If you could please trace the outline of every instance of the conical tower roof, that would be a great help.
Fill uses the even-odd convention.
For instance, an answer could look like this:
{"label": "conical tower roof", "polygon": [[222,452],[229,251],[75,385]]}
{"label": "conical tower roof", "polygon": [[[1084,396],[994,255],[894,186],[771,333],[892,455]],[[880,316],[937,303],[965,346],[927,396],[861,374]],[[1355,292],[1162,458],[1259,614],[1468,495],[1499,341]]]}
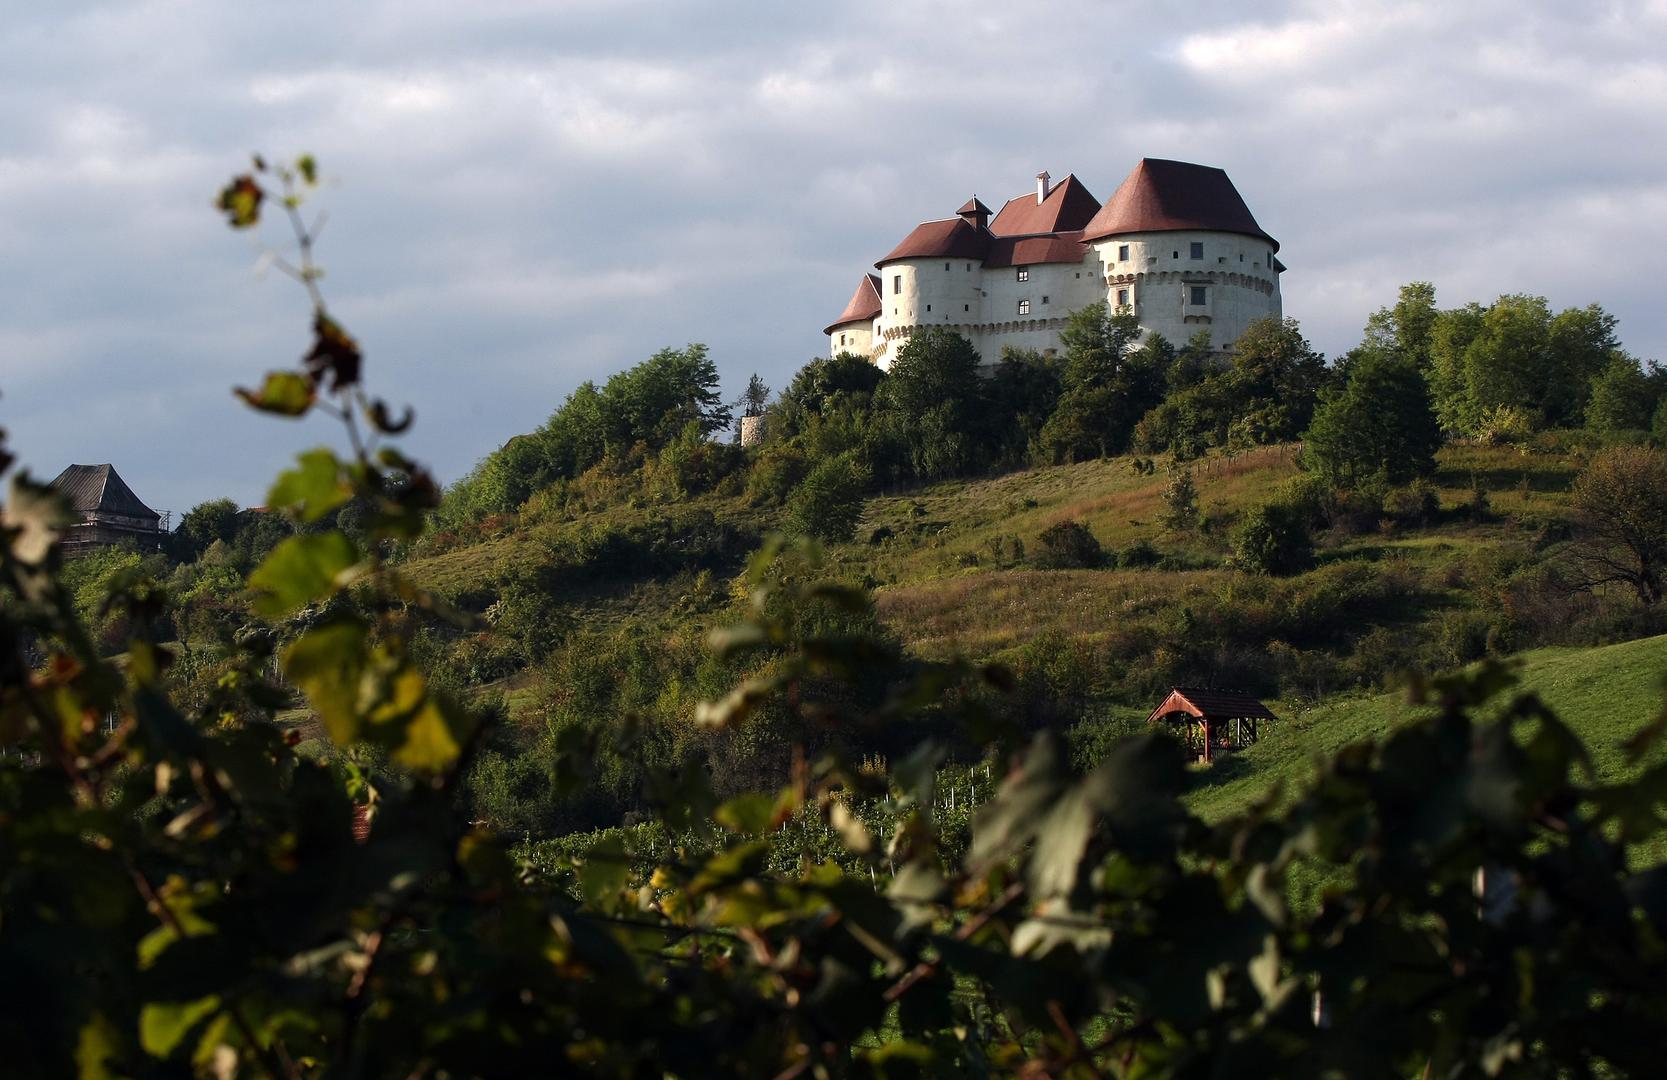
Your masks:
{"label": "conical tower roof", "polygon": [[1083,230],[1085,242],[1107,237],[1135,233],[1193,230],[1235,233],[1265,239],[1278,251],[1278,242],[1262,230],[1225,172],[1219,168],[1163,159],[1143,159]]}

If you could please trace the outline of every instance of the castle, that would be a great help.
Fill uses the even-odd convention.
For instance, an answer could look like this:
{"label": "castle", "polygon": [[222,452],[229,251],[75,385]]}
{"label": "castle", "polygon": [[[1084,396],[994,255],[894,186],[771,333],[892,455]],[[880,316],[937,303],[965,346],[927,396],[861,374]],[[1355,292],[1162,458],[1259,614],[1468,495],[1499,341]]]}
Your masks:
{"label": "castle", "polygon": [[1048,172],[1039,173],[1035,190],[1008,200],[995,215],[974,195],[953,217],[920,224],[875,265],[879,273],[865,275],[839,318],[826,329],[831,355],[853,352],[889,369],[892,351],[921,326],[945,326],[970,339],[986,363],[995,363],[1006,346],[1055,354],[1068,313],[1102,301],[1134,311],[1145,334],[1158,333],[1179,346],[1206,329],[1215,348],[1227,350],[1253,321],[1281,315],[1279,243],[1261,229],[1224,170],[1185,162],[1143,158],[1103,206],[1074,175],[1053,186]]}

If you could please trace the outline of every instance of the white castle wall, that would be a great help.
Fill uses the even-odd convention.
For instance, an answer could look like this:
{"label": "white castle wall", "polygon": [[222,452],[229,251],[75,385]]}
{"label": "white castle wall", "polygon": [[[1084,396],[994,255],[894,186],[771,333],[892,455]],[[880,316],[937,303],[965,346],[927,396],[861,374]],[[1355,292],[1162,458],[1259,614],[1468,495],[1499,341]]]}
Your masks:
{"label": "white castle wall", "polygon": [[[1109,237],[1091,244],[1105,284],[1104,300],[1116,304],[1120,290],[1127,289],[1144,332],[1160,334],[1176,345],[1183,345],[1200,330],[1209,330],[1215,349],[1229,348],[1253,321],[1283,315],[1278,273],[1273,267],[1273,246],[1265,240],[1230,233],[1181,231]],[[1191,288],[1197,284],[1206,288],[1206,304],[1191,305]],[[1203,244],[1202,258],[1191,258],[1193,243]],[[1128,258],[1120,258],[1126,246]]]}
{"label": "white castle wall", "polygon": [[[855,324],[837,328],[830,335],[830,355],[848,352],[871,356],[882,369],[888,369],[896,350],[917,327],[936,325],[955,329],[974,344],[986,364],[994,364],[1007,346],[1044,352],[1060,348],[1059,334],[1069,313],[1098,302],[1117,303],[1120,290],[1126,290],[1144,333],[1159,333],[1179,347],[1201,330],[1208,330],[1217,349],[1229,348],[1253,321],[1283,315],[1278,272],[1273,269],[1273,246],[1265,240],[1229,233],[1182,231],[1114,236],[1092,243],[1081,263],[1032,265],[1022,282],[1015,267],[990,267],[964,259],[907,259],[880,267],[882,312],[872,325]],[[1206,303],[1191,304],[1191,287],[1205,287]],[[1193,243],[1203,244],[1201,259],[1191,257]],[[1020,314],[1020,301],[1029,300],[1029,313]]]}

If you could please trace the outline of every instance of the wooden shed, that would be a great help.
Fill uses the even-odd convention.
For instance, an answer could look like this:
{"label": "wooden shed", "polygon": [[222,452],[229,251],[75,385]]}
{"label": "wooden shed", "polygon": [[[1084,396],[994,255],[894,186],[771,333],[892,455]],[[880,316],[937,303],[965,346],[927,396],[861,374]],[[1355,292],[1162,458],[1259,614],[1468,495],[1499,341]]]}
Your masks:
{"label": "wooden shed", "polygon": [[1236,691],[1175,686],[1150,715],[1147,724],[1166,723],[1185,741],[1195,761],[1207,763],[1254,743],[1260,734],[1260,722],[1277,720],[1276,716],[1256,697]]}
{"label": "wooden shed", "polygon": [[62,546],[68,555],[127,541],[132,542],[142,551],[156,551],[161,545],[166,532],[163,516],[143,504],[110,464],[88,465],[71,464],[51,483],[70,503],[81,519],[66,531]]}

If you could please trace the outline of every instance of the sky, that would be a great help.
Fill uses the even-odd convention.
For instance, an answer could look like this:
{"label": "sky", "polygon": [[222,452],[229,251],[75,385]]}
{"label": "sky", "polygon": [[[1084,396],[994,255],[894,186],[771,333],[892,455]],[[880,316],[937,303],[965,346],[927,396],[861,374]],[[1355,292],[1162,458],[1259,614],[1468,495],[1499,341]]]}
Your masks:
{"label": "sky", "polygon": [[373,0],[236,5],[210,1],[0,3],[0,421],[21,459],[43,478],[71,463],[112,462],[147,503],[177,515],[211,497],[261,504],[269,480],[297,449],[339,441],[327,420],[282,421],[249,413],[229,392],[297,359],[309,345],[306,297],[262,259],[287,239],[279,228],[233,234],[212,210],[212,194],[258,150],[273,159],[313,153],[325,179],[313,205],[329,213],[319,250],[330,309],[363,344],[372,391],[417,413],[406,448],[450,482],[511,436],[538,426],[582,380],[601,380],[664,347],[706,342],[732,399],[755,371],[778,390],[812,356],[861,275],[919,221],[949,216],[972,193],[990,203],[1032,189],[1037,171],[1076,175],[1103,201],[1141,157],[1174,158],[1225,167],[1262,226],[1282,243],[1284,310],[1328,356],[1356,344],[1366,317],[1408,280],[1434,281],[1442,307],[1526,291],[1558,307],[1602,303],[1635,356],[1667,359],[1667,0],[1568,3],[1533,0],[1123,3],[842,1],[830,4],[647,0]]}

